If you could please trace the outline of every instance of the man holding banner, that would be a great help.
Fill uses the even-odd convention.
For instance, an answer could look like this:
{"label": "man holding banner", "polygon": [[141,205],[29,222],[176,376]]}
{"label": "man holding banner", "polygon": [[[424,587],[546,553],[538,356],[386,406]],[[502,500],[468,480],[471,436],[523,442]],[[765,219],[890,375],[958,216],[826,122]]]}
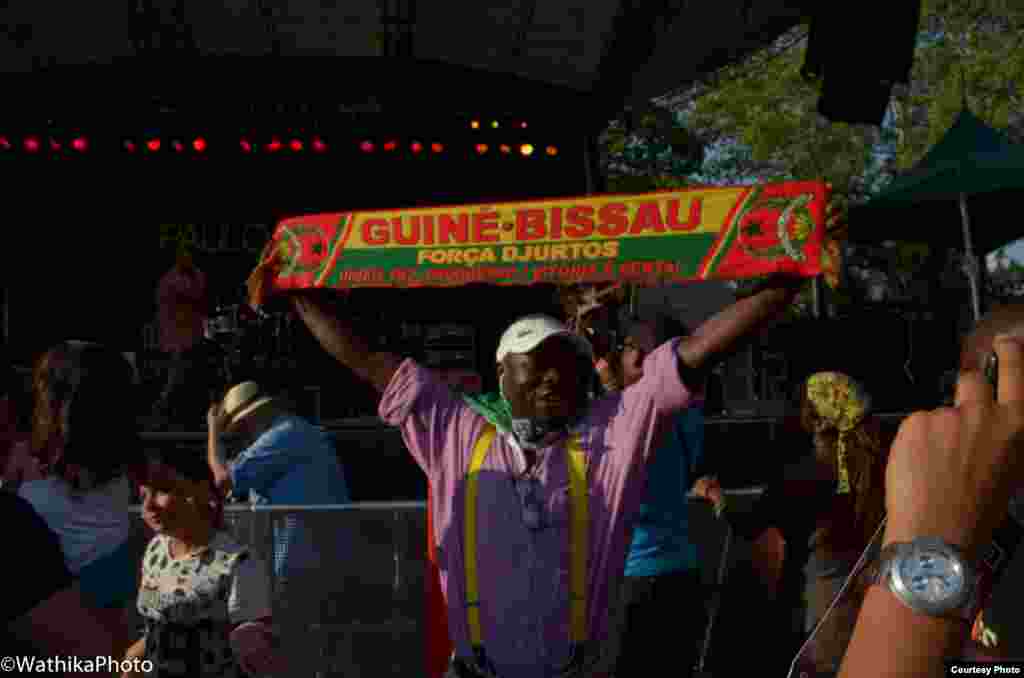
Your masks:
{"label": "man holding banner", "polygon": [[314,291],[299,292],[293,299],[295,309],[326,351],[376,387],[381,394],[380,417],[401,429],[406,446],[429,477],[439,560],[455,652],[448,675],[517,678],[594,675],[608,632],[607,606],[611,577],[623,570],[628,542],[628,523],[640,504],[645,486],[645,467],[676,414],[700,400],[707,365],[788,307],[800,286],[799,278],[774,276],[761,290],[715,316],[691,336],[667,341],[646,357],[643,377],[627,391],[590,402],[586,396],[593,377],[593,353],[588,342],[551,317],[530,315],[513,324],[503,335],[496,357],[500,394],[458,397],[415,361],[372,349],[346,318],[345,312]]}
{"label": "man holding banner", "polygon": [[[406,446],[429,478],[432,541],[454,649],[448,676],[531,678],[609,675],[609,590],[623,573],[631,523],[643,499],[648,464],[676,415],[700,402],[708,368],[792,304],[801,278],[823,275],[834,281],[839,252],[827,234],[829,187],[821,182],[789,182],[771,185],[571,198],[531,202],[308,215],[282,220],[249,281],[250,303],[260,305],[272,294],[290,293],[295,310],[326,351],[381,392],[380,417],[401,429]],[[364,287],[447,287],[482,281],[497,285],[528,285],[539,282],[668,284],[692,280],[749,278],[771,276],[762,288],[713,317],[690,336],[668,339],[645,358],[640,380],[621,392],[593,400],[595,365],[591,343],[554,318],[532,315],[513,324],[503,335],[495,358],[500,392],[483,396],[457,395],[419,364],[376,348],[356,331],[356,324],[336,291]]]}

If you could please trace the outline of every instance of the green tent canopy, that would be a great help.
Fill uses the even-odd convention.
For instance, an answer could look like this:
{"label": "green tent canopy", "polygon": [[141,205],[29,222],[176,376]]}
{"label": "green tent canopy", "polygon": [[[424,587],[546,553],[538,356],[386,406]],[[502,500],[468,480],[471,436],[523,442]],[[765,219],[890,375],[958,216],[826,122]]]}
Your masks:
{"label": "green tent canopy", "polygon": [[[911,171],[899,177],[882,193],[864,205],[851,209],[849,217],[849,242],[878,243],[886,241],[922,242],[939,247],[960,249],[977,265],[977,258],[1024,236],[1024,222],[1017,218],[1016,204],[1024,194],[1024,146],[1013,144],[965,108],[947,133]],[[980,315],[978,268],[971,277],[972,299],[975,316]]]}
{"label": "green tent canopy", "polygon": [[960,193],[966,194],[974,252],[984,254],[1024,236],[1024,222],[1007,221],[1006,216],[1015,213],[1010,200],[1019,199],[1024,188],[1024,146],[1012,144],[1000,133],[965,108],[948,132],[912,170],[893,181],[891,185],[867,204],[851,209],[849,220],[851,242],[876,243],[887,241],[921,242],[959,249],[964,247],[964,235],[959,204]]}

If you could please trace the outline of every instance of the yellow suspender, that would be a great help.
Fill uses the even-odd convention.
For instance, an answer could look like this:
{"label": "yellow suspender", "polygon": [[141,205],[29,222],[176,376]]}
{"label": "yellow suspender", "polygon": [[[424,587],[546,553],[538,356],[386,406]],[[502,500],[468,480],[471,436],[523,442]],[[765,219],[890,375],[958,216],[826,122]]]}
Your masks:
{"label": "yellow suspender", "polygon": [[478,476],[496,433],[494,425],[487,424],[475,444],[466,485],[464,519],[465,523],[464,552],[466,575],[466,602],[471,643],[474,649],[482,645],[482,636],[480,622],[479,595],[477,572],[477,527],[476,523],[478,499]]}
{"label": "yellow suspender", "polygon": [[587,565],[589,550],[588,536],[589,510],[586,460],[579,434],[573,434],[566,448],[572,498],[572,512],[570,536],[571,572],[571,637],[574,645],[582,645],[587,639]]}
{"label": "yellow suspender", "polygon": [[[589,512],[586,461],[579,433],[570,438],[566,449],[572,507],[570,535],[571,578],[570,587],[571,637],[574,646],[582,645],[587,639],[587,605],[586,590],[587,562],[589,550],[588,535]],[[466,574],[466,600],[470,638],[474,651],[482,648],[482,633],[480,623],[477,546],[478,476],[496,434],[495,426],[487,424],[474,446],[466,485],[464,515],[465,522],[464,551]]]}

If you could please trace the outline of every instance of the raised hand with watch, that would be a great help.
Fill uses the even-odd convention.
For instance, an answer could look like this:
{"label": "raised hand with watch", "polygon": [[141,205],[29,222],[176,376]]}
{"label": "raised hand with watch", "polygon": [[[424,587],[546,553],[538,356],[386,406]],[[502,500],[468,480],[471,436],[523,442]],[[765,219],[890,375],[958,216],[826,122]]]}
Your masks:
{"label": "raised hand with watch", "polygon": [[[1021,541],[1022,531],[1019,523],[1010,515],[994,533],[992,542],[973,559],[969,558],[959,546],[931,537],[921,537],[911,542],[896,542],[888,544],[870,568],[867,577],[871,583],[884,585],[911,609],[921,614],[956,619],[973,624],[1004,567]],[[999,363],[997,354],[993,351],[985,361],[982,373],[994,393],[998,392]]]}
{"label": "raised hand with watch", "polygon": [[983,368],[961,373],[954,406],[911,415],[902,424],[891,449],[886,472],[886,522],[882,553],[873,568],[875,586],[869,586],[839,676],[867,676],[946,675],[946,662],[959,657],[985,590],[985,571],[992,568],[990,547],[1000,525],[1005,522],[1010,499],[1024,479],[1024,342],[1010,337],[997,337],[993,343],[998,359],[998,379],[986,380]]}

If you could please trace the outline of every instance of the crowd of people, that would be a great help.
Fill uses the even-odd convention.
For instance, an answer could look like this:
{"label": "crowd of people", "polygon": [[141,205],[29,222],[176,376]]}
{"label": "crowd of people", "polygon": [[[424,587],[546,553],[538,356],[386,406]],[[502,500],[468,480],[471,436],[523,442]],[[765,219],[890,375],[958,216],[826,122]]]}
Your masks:
{"label": "crowd of people", "polygon": [[[381,350],[350,321],[345,296],[321,290],[292,294],[293,310],[326,351],[378,391],[380,418],[400,430],[407,450],[428,478],[444,619],[452,643],[448,677],[527,678],[633,676],[660,669],[690,676],[701,649],[709,595],[699,574],[703,557],[688,523],[690,489],[773,561],[767,569],[778,604],[801,609],[806,622],[789,655],[813,632],[796,665],[804,676],[937,675],[952,658],[1007,659],[980,607],[988,598],[973,585],[978,566],[1024,477],[1024,310],[1018,306],[995,309],[964,340],[955,404],[906,418],[893,439],[882,432],[864,387],[840,371],[811,374],[799,387],[799,424],[809,443],[800,463],[785,465],[751,512],[737,512],[714,477],[704,475],[703,411],[709,371],[782,314],[805,281],[780,275],[692,330],[665,316],[627,318],[620,339],[540,314],[518,319],[502,336],[495,356],[496,394],[457,394],[416,361]],[[18,553],[7,558],[12,585],[3,600],[1,642],[8,655],[114,657],[150,662],[156,676],[295,675],[295,661],[311,653],[302,623],[335,594],[315,572],[339,567],[357,545],[357,535],[312,530],[297,514],[276,525],[271,563],[227,530],[222,507],[232,498],[272,504],[344,504],[350,500],[344,472],[328,436],[253,381],[236,384],[207,409],[207,455],[181,448],[144,455],[134,416],[137,383],[123,354],[102,345],[66,341],[46,352],[33,368],[31,429],[23,432],[8,407],[0,509]],[[138,491],[149,539],[134,539],[129,512],[134,491]],[[240,440],[244,450],[230,461],[224,447],[228,435]],[[194,333],[195,308],[171,324]],[[862,554],[877,536],[878,549],[864,569]],[[961,578],[929,570],[940,561]],[[179,342],[172,348],[184,361],[190,347]],[[114,674],[140,673],[137,662]]]}
{"label": "crowd of people", "polygon": [[[250,381],[237,384],[209,411],[210,441],[208,456],[184,446],[144,452],[134,415],[137,386],[131,366],[122,353],[100,344],[62,341],[39,358],[32,375],[32,429],[21,436],[14,421],[8,419],[1,462],[3,515],[21,555],[10,558],[16,591],[6,598],[0,644],[6,656],[42,659],[51,656],[111,657],[121,661],[115,675],[135,675],[145,666],[158,676],[290,675],[283,658],[309,652],[296,619],[316,609],[329,590],[311,588],[308,574],[319,567],[338,568],[354,543],[340,529],[330,536],[313,532],[299,515],[275,525],[273,562],[268,565],[249,547],[233,538],[223,519],[223,505],[233,498],[259,503],[344,504],[350,499],[344,473],[329,437]],[[142,519],[151,538],[140,541],[133,527],[131,505],[135,496],[141,499]],[[233,434],[245,449],[229,463],[221,443],[225,434]],[[270,571],[277,585],[271,592]]]}

